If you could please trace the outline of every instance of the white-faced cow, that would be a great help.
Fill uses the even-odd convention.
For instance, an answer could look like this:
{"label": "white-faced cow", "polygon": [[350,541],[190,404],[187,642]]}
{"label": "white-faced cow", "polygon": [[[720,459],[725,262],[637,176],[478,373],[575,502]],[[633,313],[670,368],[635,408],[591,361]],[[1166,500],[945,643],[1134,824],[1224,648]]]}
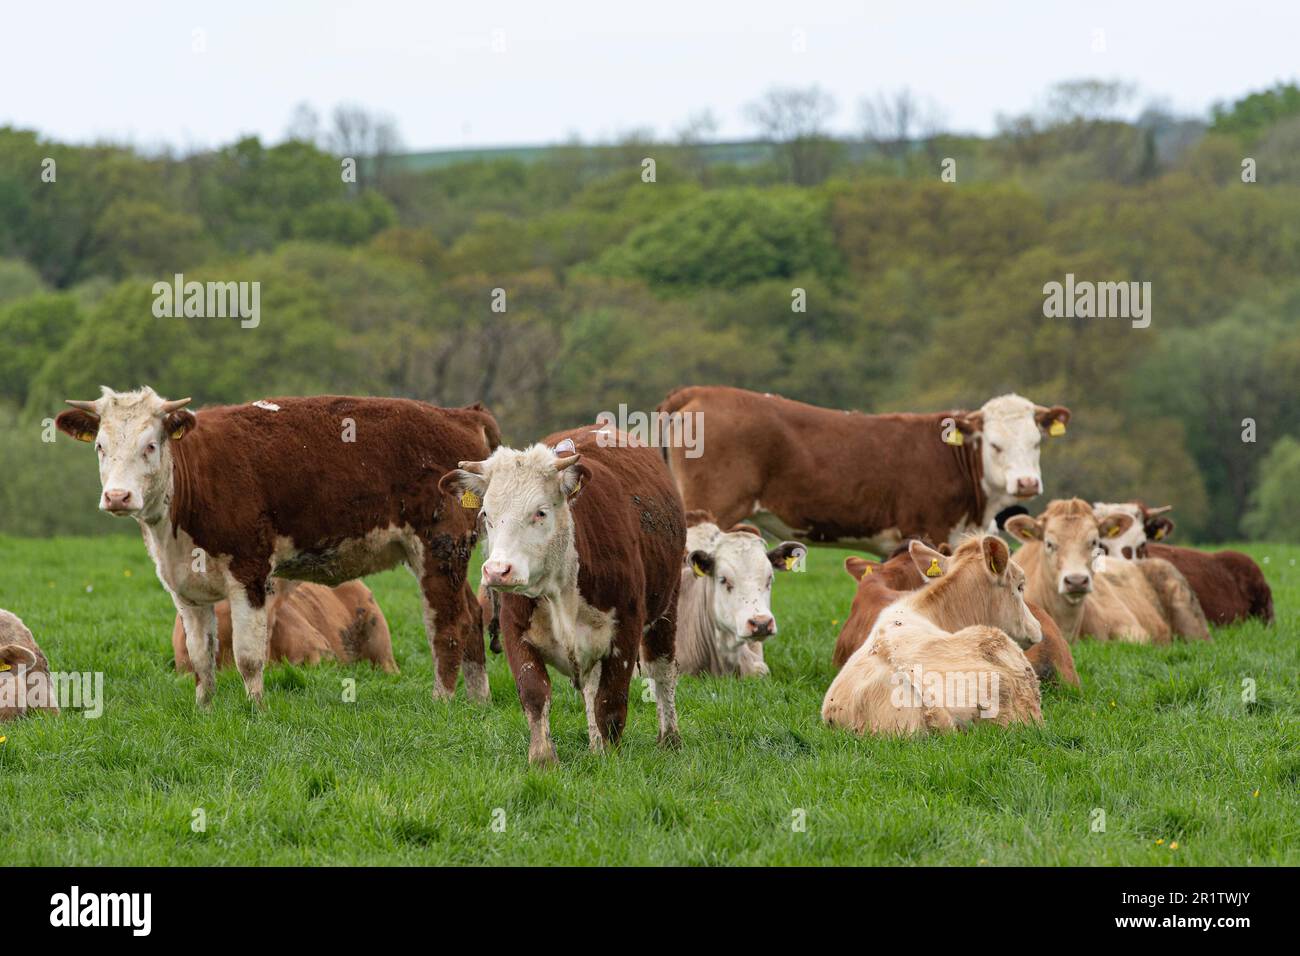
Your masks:
{"label": "white-faced cow", "polygon": [[687,457],[685,448],[664,450],[687,508],[711,511],[725,527],[750,517],[774,537],[860,548],[884,555],[910,536],[956,544],[965,532],[991,530],[998,513],[1016,501],[1034,497],[1043,490],[1039,458],[1042,435],[1063,435],[1071,414],[1064,406],[1042,407],[1014,394],[991,399],[976,411],[873,415],[826,409],[779,397],[726,387],[704,386],[677,389],[658,408],[661,423],[676,415],[701,415],[703,428],[698,457]]}
{"label": "white-faced cow", "polygon": [[277,576],[333,586],[405,562],[420,582],[435,673],[434,697],[452,696],[463,658],[468,695],[486,701],[488,693],[479,610],[465,576],[476,536],[474,511],[449,504],[437,484],[462,459],[486,456],[500,441],[495,419],[481,406],[447,410],[412,400],[331,396],[275,399],[189,411],[187,399],[167,401],[148,388],[122,393],[105,388],[97,401],[76,402],[56,419],[59,429],[96,447],[102,486],[98,507],[107,513],[137,520],[159,576],[183,619],[188,654],[196,673],[196,700],[205,705],[213,693],[217,653],[216,603],[230,600],[233,656],[250,698],[260,703],[268,635],[267,599]]}
{"label": "white-faced cow", "polygon": [[1106,557],[1101,541],[1120,538],[1134,520],[1126,513],[1116,513],[1099,520],[1090,505],[1081,499],[1054,500],[1039,518],[1019,514],[1006,521],[1007,531],[1026,543],[1015,556],[1027,574],[1029,599],[1045,608],[1070,642],[1083,635],[1135,643],[1168,643],[1176,634],[1195,639],[1208,639],[1208,627],[1197,598],[1181,573],[1167,561],[1150,559],[1136,562]]}
{"label": "white-faced cow", "polygon": [[1140,502],[1122,503],[1094,503],[1093,508],[1100,518],[1120,512],[1130,515],[1134,522],[1123,535],[1102,539],[1102,546],[1112,558],[1167,561],[1182,574],[1195,593],[1207,620],[1220,625],[1251,617],[1270,623],[1275,618],[1271,589],[1259,565],[1249,555],[1231,550],[1208,552],[1160,543],[1174,532],[1175,524],[1166,514],[1173,506],[1149,508]]}
{"label": "white-faced cow", "polygon": [[691,512],[687,517],[686,557],[683,563],[677,619],[676,655],[680,673],[746,677],[767,675],[770,671],[763,658],[763,642],[777,633],[777,623],[771,609],[771,593],[776,571],[790,571],[805,554],[805,546],[796,542],[783,542],[768,550],[756,528],[741,524],[724,533],[706,512]]}
{"label": "white-faced cow", "polygon": [[1001,725],[1041,722],[1040,683],[1023,650],[1042,641],[1041,626],[1024,601],[1024,573],[1011,560],[1007,544],[996,536],[973,536],[960,545],[950,558],[914,540],[908,547],[917,571],[932,577],[932,583],[903,595],[879,612],[868,639],[849,658],[830,685],[823,702],[822,717],[826,722],[861,733],[901,734],[962,729],[982,718]]}
{"label": "white-faced cow", "polygon": [[48,662],[30,631],[16,615],[0,609],[0,721],[20,717],[34,710],[45,710],[58,713],[54,683],[51,679]]}
{"label": "white-faced cow", "polygon": [[596,440],[595,425],[553,435],[522,451],[502,447],[486,460],[466,461],[442,480],[443,490],[480,508],[487,553],[481,583],[498,593],[500,634],[530,729],[529,760],[537,765],[556,762],[549,724],[551,691],[547,665],[567,675],[584,696],[591,749],[598,750],[618,742],[626,720],[629,684],[639,656],[655,687],[661,745],[679,743],[675,702],[675,620],[686,524],[681,503],[660,454],[627,435],[618,435],[617,447]]}

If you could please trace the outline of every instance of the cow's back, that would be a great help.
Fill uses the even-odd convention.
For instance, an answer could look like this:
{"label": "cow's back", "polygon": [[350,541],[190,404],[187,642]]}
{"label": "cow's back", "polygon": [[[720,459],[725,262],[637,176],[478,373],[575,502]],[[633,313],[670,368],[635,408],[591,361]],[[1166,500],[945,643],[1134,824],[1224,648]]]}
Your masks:
{"label": "cow's back", "polygon": [[1226,624],[1238,619],[1253,616],[1271,624],[1274,618],[1272,594],[1261,568],[1253,559],[1243,553],[1230,550],[1208,553],[1194,549],[1148,542],[1146,546],[1147,557],[1165,559],[1180,571],[1196,595],[1207,619],[1213,624]]}

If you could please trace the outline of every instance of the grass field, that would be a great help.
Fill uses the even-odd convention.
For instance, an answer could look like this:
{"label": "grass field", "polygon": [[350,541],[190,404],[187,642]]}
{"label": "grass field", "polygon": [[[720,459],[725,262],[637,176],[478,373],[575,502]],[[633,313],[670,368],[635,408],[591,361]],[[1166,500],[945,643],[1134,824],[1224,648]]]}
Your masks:
{"label": "grass field", "polygon": [[[920,740],[863,740],[820,726],[819,704],[831,676],[829,655],[852,594],[840,551],[816,550],[805,574],[780,576],[774,602],[781,632],[769,645],[770,679],[744,682],[687,677],[677,693],[685,749],[667,753],[656,748],[654,707],[636,694],[623,745],[610,755],[588,754],[583,706],[577,692],[557,678],[552,720],[561,767],[546,773],[527,768],[525,724],[505,660],[489,656],[491,707],[431,700],[432,677],[414,581],[404,570],[370,580],[392,628],[400,676],[338,666],[270,668],[266,710],[253,713],[234,671],[222,672],[212,712],[196,711],[191,680],[172,674],[169,641],[174,612],[137,537],[35,541],[0,538],[0,605],[24,618],[58,671],[104,671],[106,704],[102,718],[38,717],[0,725],[0,862],[8,864],[1191,864],[1300,864],[1300,621],[1300,548],[1262,545],[1245,548],[1266,564],[1280,620],[1272,630],[1254,623],[1216,630],[1213,644],[1162,648],[1085,643],[1074,648],[1084,691],[1045,690],[1042,728],[975,732]],[[342,679],[356,676],[357,702],[342,702]],[[1245,678],[1255,680],[1256,702],[1242,703]],[[202,833],[190,825],[200,807],[207,821]],[[1093,832],[1097,808],[1105,813],[1105,832]]]}

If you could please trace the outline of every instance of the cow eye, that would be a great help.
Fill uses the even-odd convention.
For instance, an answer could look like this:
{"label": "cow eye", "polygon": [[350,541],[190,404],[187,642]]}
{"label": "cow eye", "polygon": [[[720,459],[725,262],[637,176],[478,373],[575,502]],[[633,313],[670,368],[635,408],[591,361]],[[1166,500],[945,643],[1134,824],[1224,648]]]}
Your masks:
{"label": "cow eye", "polygon": [[990,443],[992,450],[996,453],[1002,453],[1003,449],[1002,447],[996,444]]}
{"label": "cow eye", "polygon": [[538,509],[533,516],[535,520],[541,520],[545,519],[547,512],[543,509]]}
{"label": "cow eye", "polygon": [[158,445],[154,442],[150,442],[146,448],[146,455],[152,454],[156,452]]}

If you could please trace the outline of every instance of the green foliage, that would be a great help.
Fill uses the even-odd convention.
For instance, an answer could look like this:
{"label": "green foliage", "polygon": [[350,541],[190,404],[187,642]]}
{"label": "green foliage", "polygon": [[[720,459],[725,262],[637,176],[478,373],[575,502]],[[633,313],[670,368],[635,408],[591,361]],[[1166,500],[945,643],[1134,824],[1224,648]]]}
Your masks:
{"label": "green foliage", "polygon": [[1251,496],[1251,507],[1242,521],[1243,532],[1258,540],[1283,541],[1300,540],[1300,441],[1289,435],[1278,439],[1260,466],[1260,479]]}
{"label": "green foliage", "polygon": [[1213,110],[1214,123],[1212,128],[1216,131],[1236,136],[1244,141],[1253,141],[1266,129],[1280,120],[1300,114],[1300,87],[1293,83],[1279,83],[1274,88],[1249,94],[1228,106],[1221,104],[1216,105]]}
{"label": "green foliage", "polygon": [[84,319],[74,296],[67,294],[37,294],[0,308],[0,340],[5,346],[0,352],[0,400],[21,404],[25,399],[32,381],[42,364],[68,340]]}

